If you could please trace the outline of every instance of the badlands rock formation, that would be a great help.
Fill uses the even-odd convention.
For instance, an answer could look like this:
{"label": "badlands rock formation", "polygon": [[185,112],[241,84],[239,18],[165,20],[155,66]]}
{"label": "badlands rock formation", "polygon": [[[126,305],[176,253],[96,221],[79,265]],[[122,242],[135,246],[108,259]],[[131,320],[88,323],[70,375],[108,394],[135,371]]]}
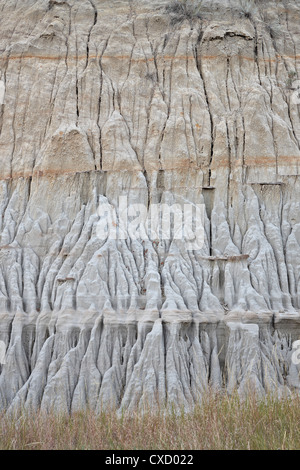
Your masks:
{"label": "badlands rock formation", "polygon": [[[300,1],[269,1],[205,0],[199,14],[182,20],[166,9],[170,0],[0,0],[0,344],[5,350],[0,367],[0,408],[10,410],[33,409],[73,411],[88,406],[95,410],[111,406],[126,410],[175,404],[189,411],[209,387],[245,394],[250,389],[262,395],[270,390],[281,395],[300,388],[299,367],[293,357],[293,342],[300,338],[300,102],[297,89],[300,76]],[[127,197],[129,206],[138,203],[149,207],[161,204],[204,204],[204,245],[199,249],[188,249],[187,239],[168,239],[99,237],[99,203],[118,209],[119,197]],[[121,213],[111,224],[117,228]]]}

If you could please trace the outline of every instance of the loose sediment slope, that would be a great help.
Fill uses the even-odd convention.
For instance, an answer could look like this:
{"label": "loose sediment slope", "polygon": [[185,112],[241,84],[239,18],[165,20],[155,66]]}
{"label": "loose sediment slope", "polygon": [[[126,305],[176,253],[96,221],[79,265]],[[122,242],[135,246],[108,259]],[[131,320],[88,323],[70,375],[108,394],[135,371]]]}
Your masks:
{"label": "loose sediment slope", "polygon": [[[6,355],[0,368],[0,407],[15,410],[19,408],[74,410],[88,406],[97,411],[103,406],[131,409],[175,403],[189,410],[208,386],[246,393],[249,387],[262,394],[269,390],[284,393],[300,387],[299,366],[292,359],[292,342],[300,338],[300,101],[297,97],[297,79],[300,72],[300,3],[296,1],[261,2],[248,13],[238,0],[204,1],[199,18],[179,22],[166,8],[168,1],[66,0],[0,0],[0,339],[6,346]],[[99,203],[104,201],[117,208],[120,195],[128,197],[128,204],[205,204],[203,248],[189,251],[185,240],[98,237]]]}

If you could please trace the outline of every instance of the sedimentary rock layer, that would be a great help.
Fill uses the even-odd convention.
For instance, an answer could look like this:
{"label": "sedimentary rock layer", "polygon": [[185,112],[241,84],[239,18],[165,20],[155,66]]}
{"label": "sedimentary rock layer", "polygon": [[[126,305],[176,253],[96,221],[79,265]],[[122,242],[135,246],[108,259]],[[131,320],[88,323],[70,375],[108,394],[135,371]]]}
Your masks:
{"label": "sedimentary rock layer", "polygon": [[[74,410],[88,406],[96,410],[110,406],[128,410],[166,404],[191,408],[209,387],[244,393],[253,388],[259,395],[271,391],[281,394],[300,388],[299,367],[292,359],[292,344],[300,336],[300,122],[298,88],[300,49],[299,29],[300,9],[299,1],[249,2],[251,8],[245,12],[245,1],[204,1],[199,17],[178,21],[165,9],[169,1],[65,0],[0,0],[0,339],[7,350],[0,366],[0,407],[10,409],[31,408]],[[168,239],[99,237],[99,204],[104,202],[117,209],[120,197],[127,198],[128,205],[141,204],[149,210],[152,205],[204,205],[204,240],[201,249],[188,250],[186,240]]]}

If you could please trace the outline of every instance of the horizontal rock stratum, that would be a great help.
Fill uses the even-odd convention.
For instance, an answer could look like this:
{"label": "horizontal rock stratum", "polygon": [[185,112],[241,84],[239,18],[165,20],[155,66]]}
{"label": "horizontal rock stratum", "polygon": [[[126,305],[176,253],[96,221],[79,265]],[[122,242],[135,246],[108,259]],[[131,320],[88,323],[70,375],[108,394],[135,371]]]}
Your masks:
{"label": "horizontal rock stratum", "polygon": [[[283,394],[300,388],[300,366],[293,359],[293,343],[300,338],[300,81],[300,1],[204,0],[200,12],[182,17],[170,9],[171,0],[0,0],[0,353],[0,409],[78,410],[88,406],[95,410],[111,406],[126,410],[175,404],[189,411],[209,387],[244,394],[253,389],[260,395],[270,391]],[[204,241],[200,249],[188,249],[187,240],[175,238],[99,237],[100,202],[117,209],[121,197],[141,207],[204,205]],[[189,0],[186,13],[197,11]],[[121,212],[111,224],[118,229]]]}

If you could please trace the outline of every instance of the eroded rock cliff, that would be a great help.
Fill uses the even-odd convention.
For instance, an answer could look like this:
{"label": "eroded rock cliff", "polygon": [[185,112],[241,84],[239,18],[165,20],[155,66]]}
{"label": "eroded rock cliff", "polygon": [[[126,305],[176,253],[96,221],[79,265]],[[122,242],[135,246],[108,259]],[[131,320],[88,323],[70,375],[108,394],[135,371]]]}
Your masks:
{"label": "eroded rock cliff", "polygon": [[[297,80],[300,73],[300,1],[204,1],[197,15],[182,18],[166,8],[169,0],[0,0],[0,339],[7,349],[0,368],[0,407],[15,410],[20,408],[76,410],[87,406],[98,411],[102,406],[132,409],[175,403],[189,410],[208,387],[244,393],[252,387],[261,395],[270,390],[280,394],[300,388],[299,366],[292,361],[292,344],[300,335],[300,112]],[[126,196],[129,204],[205,204],[203,248],[189,251],[184,240],[171,239],[98,238],[99,202],[104,201],[117,208],[120,196]]]}

